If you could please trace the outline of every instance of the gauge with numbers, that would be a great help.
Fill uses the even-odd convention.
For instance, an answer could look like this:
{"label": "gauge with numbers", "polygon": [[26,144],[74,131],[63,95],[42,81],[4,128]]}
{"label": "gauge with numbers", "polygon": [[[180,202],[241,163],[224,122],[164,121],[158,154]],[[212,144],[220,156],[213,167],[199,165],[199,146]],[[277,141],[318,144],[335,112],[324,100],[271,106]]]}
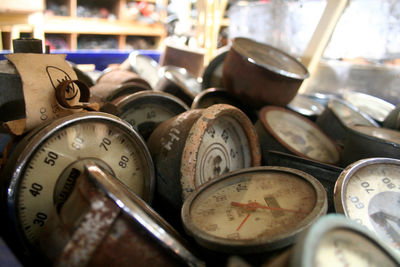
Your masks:
{"label": "gauge with numbers", "polygon": [[116,99],[112,102],[118,110],[118,116],[132,125],[146,140],[150,135],[151,133],[158,124],[168,119],[188,110],[189,108],[185,103],[178,98],[170,94],[156,91],[143,91],[120,98]]}
{"label": "gauge with numbers", "polygon": [[186,231],[201,245],[210,249],[230,253],[257,253],[277,249],[291,244],[299,233],[309,226],[327,211],[327,199],[325,189],[314,177],[298,170],[282,167],[265,166],[244,169],[229,173],[205,184],[187,198],[182,208],[182,220]]}
{"label": "gauge with numbers", "polygon": [[349,218],[365,226],[372,231],[376,233],[379,237],[390,245],[398,250],[400,249],[400,160],[388,158],[370,158],[355,162],[343,170],[336,183],[334,194],[334,202],[336,211],[344,214]]}
{"label": "gauge with numbers", "polygon": [[5,189],[8,217],[11,226],[21,238],[29,244],[35,246],[42,229],[46,226],[49,213],[53,206],[58,206],[65,202],[73,188],[77,177],[82,173],[85,160],[92,160],[120,179],[123,183],[139,196],[148,202],[152,199],[154,183],[154,169],[151,157],[145,143],[136,131],[129,125],[113,115],[97,112],[91,112],[72,115],[56,120],[32,133],[21,141],[8,162],[3,177],[9,181]]}
{"label": "gauge with numbers", "polygon": [[263,151],[264,160],[267,159],[267,150],[275,150],[292,153],[298,156],[303,157],[330,164],[336,164],[339,160],[339,153],[335,144],[316,124],[311,121],[292,111],[280,107],[270,106],[266,106],[259,112],[259,120],[256,124],[256,128],[260,137],[260,141]]}
{"label": "gauge with numbers", "polygon": [[399,266],[400,262],[400,258],[383,242],[373,233],[366,228],[338,214],[331,214],[321,218],[300,236],[294,247],[291,258],[290,266],[302,267],[325,266],[347,266],[362,267]]}
{"label": "gauge with numbers", "polygon": [[175,210],[180,211],[184,199],[204,183],[228,172],[248,167],[260,165],[261,155],[258,138],[252,123],[244,113],[237,108],[226,104],[217,104],[205,109],[196,109],[187,111],[160,124],[153,132],[147,142],[150,151],[153,157],[157,173],[157,197],[161,198],[163,204],[167,204]]}

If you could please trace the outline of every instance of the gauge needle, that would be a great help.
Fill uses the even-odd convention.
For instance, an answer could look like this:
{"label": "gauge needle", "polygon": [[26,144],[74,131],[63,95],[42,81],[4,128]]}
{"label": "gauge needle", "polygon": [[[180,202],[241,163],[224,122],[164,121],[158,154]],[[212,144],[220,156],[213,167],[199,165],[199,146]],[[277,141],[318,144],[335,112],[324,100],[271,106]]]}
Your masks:
{"label": "gauge needle", "polygon": [[304,212],[296,210],[287,209],[275,207],[271,207],[263,205],[257,202],[243,203],[235,202],[231,202],[232,207],[233,206],[245,208],[245,209],[250,211],[254,211],[259,208],[262,209],[274,210],[279,211],[283,211],[299,213],[304,213]]}
{"label": "gauge needle", "polygon": [[237,231],[241,230],[240,229],[244,224],[247,220],[251,214],[252,213],[248,213],[247,215],[243,220],[236,230]]}

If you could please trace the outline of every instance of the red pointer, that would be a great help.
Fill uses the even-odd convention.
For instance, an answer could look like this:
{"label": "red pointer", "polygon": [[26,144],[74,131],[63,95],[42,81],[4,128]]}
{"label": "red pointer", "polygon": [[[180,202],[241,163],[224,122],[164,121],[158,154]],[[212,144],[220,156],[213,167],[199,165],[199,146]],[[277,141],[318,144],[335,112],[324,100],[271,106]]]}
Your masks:
{"label": "red pointer", "polygon": [[244,224],[247,220],[251,214],[252,213],[248,213],[247,215],[243,220],[236,230],[237,231],[241,230],[240,229]]}
{"label": "red pointer", "polygon": [[299,213],[304,213],[304,212],[296,210],[287,209],[275,207],[271,207],[263,205],[257,202],[252,202],[244,204],[244,203],[235,202],[231,202],[231,205],[234,206],[244,208],[247,210],[252,211],[254,211],[259,208],[264,209],[279,211],[285,211]]}

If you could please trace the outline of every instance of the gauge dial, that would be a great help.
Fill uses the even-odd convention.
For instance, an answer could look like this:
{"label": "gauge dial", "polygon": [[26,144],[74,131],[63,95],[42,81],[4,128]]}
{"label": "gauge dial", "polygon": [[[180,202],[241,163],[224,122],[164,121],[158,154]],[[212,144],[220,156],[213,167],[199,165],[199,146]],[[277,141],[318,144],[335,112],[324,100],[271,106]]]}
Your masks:
{"label": "gauge dial", "polygon": [[343,95],[344,100],[355,106],[379,122],[383,122],[384,120],[395,107],[394,105],[384,100],[371,95],[366,94],[358,92],[346,91]]}
{"label": "gauge dial", "polygon": [[326,194],[321,184],[314,178],[302,172],[292,169],[281,167],[260,167],[241,170],[223,176],[203,186],[185,201],[182,211],[182,217],[184,225],[189,233],[201,244],[212,249],[228,252],[248,253],[275,249],[290,244],[291,240],[304,228],[317,218],[326,212],[327,206]]}
{"label": "gauge dial", "polygon": [[140,92],[112,101],[119,111],[119,117],[125,120],[135,128],[146,140],[150,135],[151,133],[158,124],[179,114],[188,110],[189,108],[185,103],[178,98],[170,94],[162,92],[152,91],[148,91],[144,92]]}
{"label": "gauge dial", "polygon": [[335,186],[335,208],[338,212],[342,212],[348,217],[365,226],[372,231],[389,244],[397,249],[400,249],[400,160],[385,158],[372,158],[355,162],[346,168],[339,177]]}
{"label": "gauge dial", "polygon": [[260,118],[264,125],[273,136],[286,148],[293,153],[299,156],[302,156],[322,162],[331,164],[335,164],[339,159],[339,153],[333,142],[314,124],[306,119],[294,113],[282,108],[274,107],[266,107],[261,110],[260,114]]}
{"label": "gauge dial", "polygon": [[323,237],[317,250],[315,259],[314,266],[325,266],[329,267],[340,266],[370,266],[368,267],[377,266],[375,267],[384,266],[397,266],[395,262],[379,247],[363,236],[350,230],[336,229],[329,232]]}
{"label": "gauge dial", "polygon": [[196,165],[196,172],[195,183],[197,187],[212,179],[230,171],[240,169],[251,166],[251,148],[245,132],[242,126],[234,119],[228,116],[222,116],[217,118],[213,124],[208,127],[204,135],[197,154],[198,159]]}
{"label": "gauge dial", "polygon": [[400,145],[400,132],[395,130],[388,129],[382,128],[369,127],[367,126],[356,125],[351,128],[366,135],[390,142],[397,144],[397,146]]}
{"label": "gauge dial", "polygon": [[400,261],[397,253],[392,250],[374,234],[366,228],[347,218],[342,215],[336,214],[329,214],[321,218],[299,237],[293,249],[290,262],[290,266],[298,266],[303,267],[316,266],[352,266],[356,267],[361,266],[366,266],[370,267],[375,266],[398,266]]}
{"label": "gauge dial", "polygon": [[117,177],[133,191],[147,201],[151,201],[154,179],[154,172],[150,155],[142,139],[128,126],[116,117],[101,113],[87,113],[74,115],[57,120],[35,133],[27,140],[23,140],[19,146],[16,161],[10,161],[7,167],[10,174],[11,180],[8,190],[8,200],[10,207],[12,219],[16,221],[17,231],[22,231],[27,240],[32,244],[36,242],[39,234],[47,222],[48,216],[54,205],[58,205],[66,200],[74,185],[76,179],[83,170],[83,161],[88,160],[93,160]]}
{"label": "gauge dial", "polygon": [[367,114],[363,113],[354,106],[351,105],[351,104],[341,100],[334,98],[333,98],[329,100],[328,104],[328,108],[330,108],[334,113],[342,122],[345,126],[358,125],[363,125],[379,127],[379,125],[370,117]]}
{"label": "gauge dial", "polygon": [[258,138],[251,122],[243,112],[232,106],[224,104],[218,104],[210,107],[202,112],[202,116],[195,122],[191,128],[183,151],[181,171],[182,175],[181,183],[183,187],[183,195],[185,197],[196,188],[208,181],[225,173],[240,169],[259,165],[260,157],[260,150],[258,142]]}

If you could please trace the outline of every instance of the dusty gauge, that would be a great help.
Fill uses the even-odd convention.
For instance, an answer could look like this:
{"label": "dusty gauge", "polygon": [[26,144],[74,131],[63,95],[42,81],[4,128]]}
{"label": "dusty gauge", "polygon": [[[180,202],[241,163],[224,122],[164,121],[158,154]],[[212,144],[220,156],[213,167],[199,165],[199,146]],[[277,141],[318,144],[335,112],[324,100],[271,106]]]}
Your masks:
{"label": "dusty gauge", "polygon": [[347,134],[342,153],[341,165],[346,166],[360,159],[374,157],[379,157],[400,158],[400,132],[395,130],[366,126],[357,125],[348,127]]}
{"label": "dusty gauge", "polygon": [[366,114],[357,109],[356,107],[342,100],[335,98],[331,98],[328,103],[323,113],[317,118],[316,123],[325,133],[335,140],[344,140],[346,137],[346,133],[349,126],[356,125],[363,125],[379,127],[379,125],[370,117]]}
{"label": "dusty gauge", "polygon": [[349,218],[365,226],[372,231],[376,233],[379,237],[390,245],[398,250],[400,249],[400,227],[399,223],[400,219],[400,160],[387,158],[371,158],[355,162],[346,168],[339,177],[336,183],[334,197],[335,208],[337,212],[343,213]]}
{"label": "dusty gauge", "polygon": [[112,103],[116,109],[118,117],[125,120],[129,123],[146,139],[147,139],[158,124],[168,119],[188,110],[189,108],[185,103],[178,98],[170,94],[156,91],[142,91],[144,92],[139,92],[113,100]]}
{"label": "dusty gauge", "polygon": [[160,80],[155,88],[156,91],[161,91],[169,93],[176,96],[186,103],[189,106],[191,106],[193,100],[197,94],[202,91],[201,84],[198,78],[189,73],[186,69],[178,67],[172,66],[165,66],[160,69]]}
{"label": "dusty gauge", "polygon": [[142,200],[129,190],[107,171],[95,163],[89,161],[84,164],[85,172],[78,179],[71,195],[60,210],[53,210],[53,222],[46,227],[46,233],[41,235],[43,252],[54,266],[189,266],[204,266],[203,262],[192,253],[188,244],[180,235]]}
{"label": "dusty gauge", "polygon": [[371,95],[366,94],[358,92],[350,91],[345,91],[342,96],[345,101],[351,104],[368,115],[375,120],[381,124],[384,120],[395,107],[394,105],[384,100]]}
{"label": "dusty gauge", "polygon": [[242,104],[240,100],[236,98],[236,97],[226,90],[222,88],[208,88],[199,93],[194,99],[191,106],[192,109],[207,108],[215,104],[228,104],[236,107],[242,110],[251,120],[255,122],[257,120],[257,116],[256,111],[249,107]]}
{"label": "dusty gauge", "polygon": [[201,185],[208,181],[225,173],[235,170],[260,165],[261,155],[257,135],[251,122],[243,112],[232,106],[224,104],[218,104],[205,109],[189,110],[162,123],[154,130],[147,143],[156,167],[157,177],[157,196],[163,204],[168,204],[171,210],[180,211],[183,199]]}
{"label": "dusty gauge", "polygon": [[226,56],[229,50],[229,46],[224,46],[216,51],[216,56],[212,59],[204,70],[203,72],[202,81],[202,88],[205,89],[217,87],[223,87],[223,82],[222,78],[223,74],[223,64]]}
{"label": "dusty gauge", "polygon": [[83,170],[83,165],[86,160],[90,159],[106,169],[115,176],[120,178],[123,183],[147,202],[151,201],[153,195],[154,179],[154,169],[151,157],[147,148],[141,137],[126,123],[114,116],[105,113],[91,112],[92,113],[77,114],[56,120],[32,133],[20,142],[8,162],[3,175],[6,182],[3,193],[7,204],[7,216],[14,234],[31,246],[36,246],[42,229],[46,226],[48,215],[54,205],[59,206],[66,200],[74,185],[76,179]]}
{"label": "dusty gauge", "polygon": [[305,172],[311,175],[317,179],[324,187],[327,193],[328,199],[328,212],[334,212],[333,195],[335,184],[337,179],[343,170],[342,168],[308,159],[300,157],[290,154],[282,152],[274,151],[268,151],[267,162],[269,166],[279,166],[292,168],[300,170]]}
{"label": "dusty gauge", "polygon": [[377,267],[384,266],[400,266],[400,257],[395,253],[375,235],[364,227],[340,215],[332,214],[323,217],[302,234],[293,249],[290,266],[302,267],[331,266]]}
{"label": "dusty gauge", "polygon": [[198,189],[186,199],[182,208],[182,220],[186,231],[201,245],[210,249],[230,253],[254,253],[268,251],[284,247],[291,244],[300,232],[309,226],[321,216],[325,214],[327,209],[327,200],[326,193],[322,185],[313,177],[303,172],[294,169],[281,167],[264,167],[244,169],[229,173],[206,184]]}
{"label": "dusty gauge", "polygon": [[296,113],[280,107],[270,106],[266,106],[259,112],[259,119],[255,125],[259,136],[263,154],[263,161],[267,162],[267,154],[269,150],[275,150],[294,154],[298,156],[303,157],[330,164],[336,164],[339,160],[339,153],[334,143],[316,124]]}
{"label": "dusty gauge", "polygon": [[155,87],[159,80],[159,73],[158,75],[159,68],[158,63],[150,57],[142,54],[136,53],[131,53],[128,58],[130,65],[134,72],[138,74],[145,80],[149,83],[152,88],[156,88]]}
{"label": "dusty gauge", "polygon": [[297,94],[294,98],[287,106],[290,109],[314,121],[315,121],[318,116],[321,115],[325,108],[324,106],[312,98],[305,95],[299,94]]}

